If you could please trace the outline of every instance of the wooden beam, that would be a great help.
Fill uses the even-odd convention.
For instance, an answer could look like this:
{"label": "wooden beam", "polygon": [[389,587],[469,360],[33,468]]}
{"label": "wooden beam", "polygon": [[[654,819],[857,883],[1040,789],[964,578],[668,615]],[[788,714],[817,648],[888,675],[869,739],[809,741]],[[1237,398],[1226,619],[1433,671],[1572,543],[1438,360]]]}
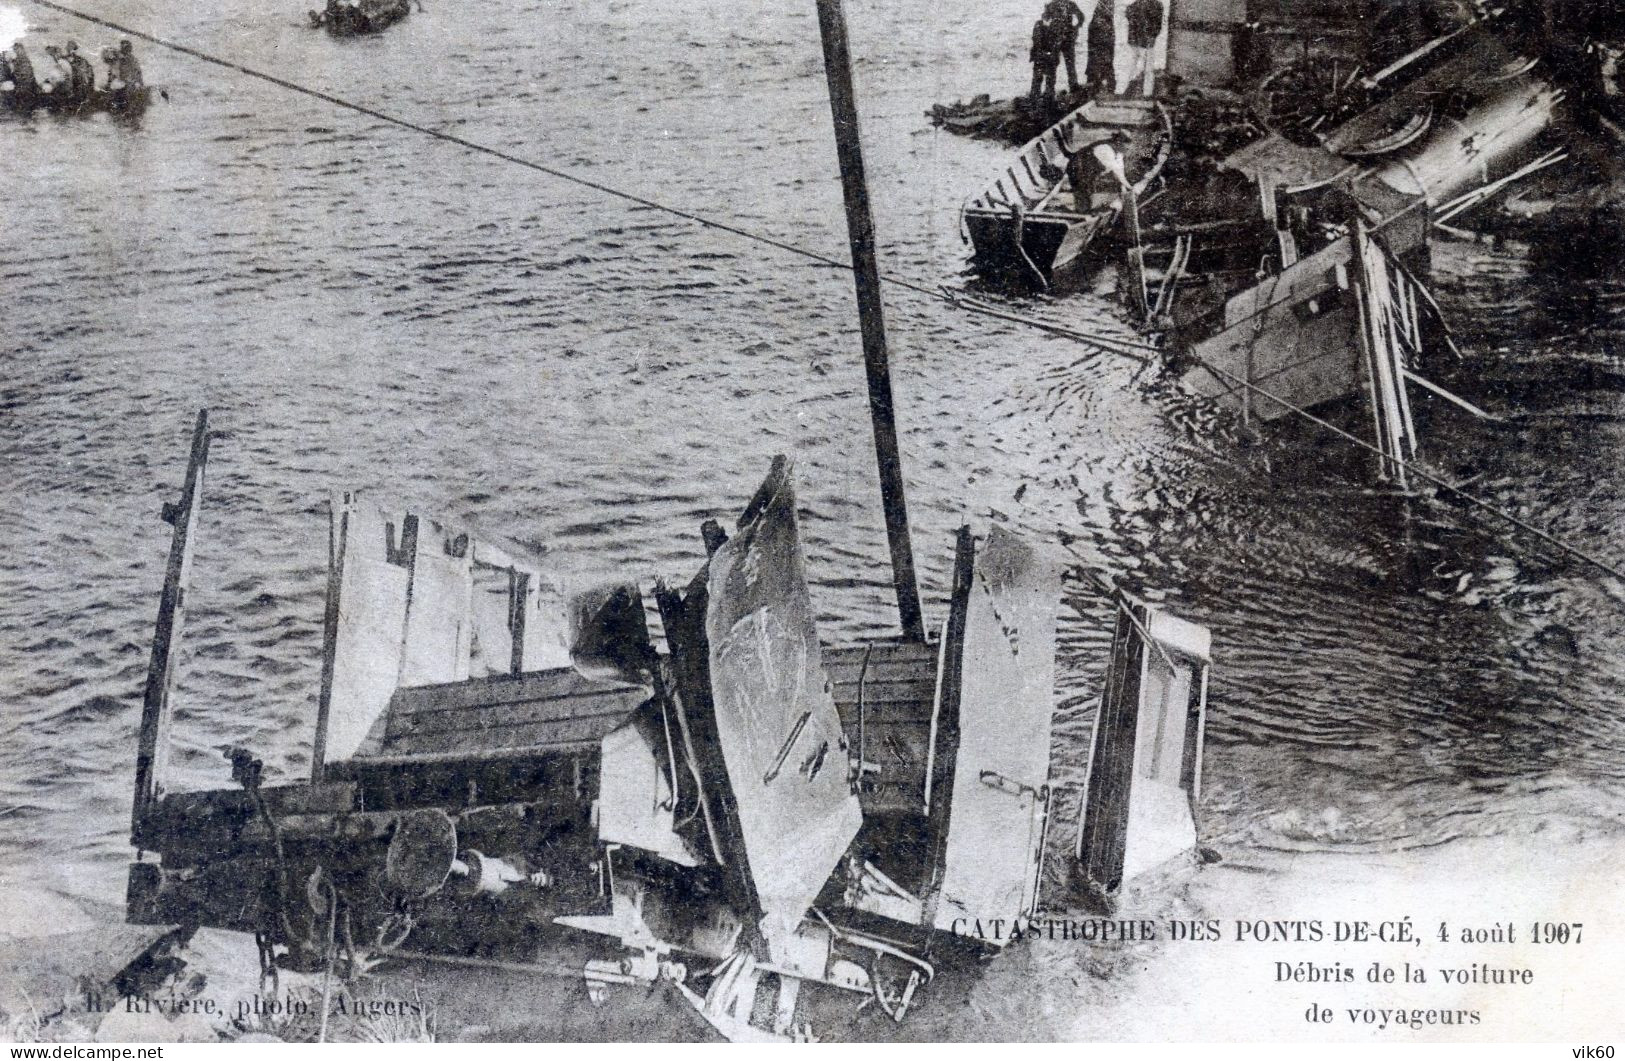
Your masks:
{"label": "wooden beam", "polygon": [[709,596],[709,565],[705,565],[684,593],[657,582],[653,592],[668,646],[670,707],[678,724],[687,765],[699,789],[702,817],[713,857],[721,868],[721,890],[744,914],[743,940],[747,948],[765,954],[759,928],[763,909],[744,855],[744,842],[735,795],[728,781],[716,725],[709,668],[709,645],[705,625]]}
{"label": "wooden beam", "polygon": [[1350,282],[1356,297],[1355,329],[1366,374],[1374,428],[1374,441],[1381,453],[1376,462],[1379,479],[1392,479],[1401,490],[1409,490],[1401,442],[1404,429],[1397,403],[1396,388],[1403,385],[1394,375],[1394,353],[1385,341],[1379,318],[1384,309],[1377,300],[1382,296],[1371,284],[1373,265],[1386,268],[1381,258],[1374,264],[1369,257],[1370,246],[1367,226],[1356,210],[1349,223],[1349,238],[1351,242]]}
{"label": "wooden beam", "polygon": [[1422,387],[1431,393],[1453,404],[1477,417],[1491,421],[1500,421],[1504,418],[1488,412],[1472,403],[1408,369],[1403,369],[1404,378]]}
{"label": "wooden beam", "polygon": [[509,592],[509,630],[511,639],[509,669],[510,675],[520,675],[525,671],[526,663],[524,655],[531,576],[529,572],[509,568],[510,585]]}
{"label": "wooden beam", "polygon": [[1121,178],[1121,186],[1123,202],[1123,219],[1130,246],[1128,254],[1132,275],[1130,280],[1134,304],[1143,322],[1150,322],[1151,312],[1144,259],[1144,250],[1139,213],[1139,195],[1132,182],[1128,180],[1125,172]]}
{"label": "wooden beam", "polygon": [[879,477],[901,627],[905,638],[923,643],[925,636],[914,565],[896,427],[872,215],[866,183],[845,19],[840,0],[816,0],[847,217]]}
{"label": "wooden beam", "polygon": [[329,568],[324,611],[323,653],[317,715],[312,752],[311,781],[319,784],[323,779],[332,694],[336,667],[338,632],[341,613],[344,558],[346,553],[351,494],[334,494],[330,501],[330,523]]}
{"label": "wooden beam", "polygon": [[1122,600],[1118,602],[1110,660],[1090,742],[1090,755],[1084,783],[1084,800],[1076,850],[1076,882],[1093,902],[1110,908],[1121,884],[1127,848],[1127,831],[1141,699],[1151,647],[1157,644],[1145,628],[1149,617],[1141,607]]}
{"label": "wooden beam", "polygon": [[138,743],[132,819],[132,842],[140,846],[144,833],[144,821],[153,804],[162,796],[168,762],[168,734],[172,714],[170,702],[178,648],[182,634],[186,592],[204,484],[204,473],[209,448],[208,411],[204,408],[197,415],[188,465],[180,501],[164,505],[163,516],[174,528],[145,687]]}
{"label": "wooden beam", "polygon": [[924,924],[934,924],[945,872],[955,773],[957,769],[960,737],[960,707],[963,683],[965,634],[975,574],[976,550],[970,527],[962,526],[957,533],[949,611],[940,649],[938,679],[928,747],[923,808],[927,821],[919,848],[928,855]]}

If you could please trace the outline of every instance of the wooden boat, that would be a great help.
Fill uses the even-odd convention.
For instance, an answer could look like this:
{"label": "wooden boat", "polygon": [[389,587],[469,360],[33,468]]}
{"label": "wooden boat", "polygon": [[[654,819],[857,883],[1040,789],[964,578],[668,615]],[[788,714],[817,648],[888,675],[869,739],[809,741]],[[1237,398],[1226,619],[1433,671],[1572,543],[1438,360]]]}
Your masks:
{"label": "wooden boat", "polygon": [[40,92],[27,99],[21,99],[12,91],[0,92],[0,111],[21,115],[41,111],[69,115],[88,115],[98,113],[107,113],[120,116],[137,116],[147,109],[155,93],[162,91],[150,85],[132,91],[123,89],[115,90],[97,89],[87,95],[73,96],[48,92]]}
{"label": "wooden boat", "polygon": [[1172,132],[1166,111],[1149,101],[1129,100],[1094,101],[1085,103],[1025,145],[1005,171],[962,209],[962,224],[973,249],[973,267],[984,280],[1035,285],[1046,290],[1070,287],[1083,279],[1095,257],[1089,252],[1114,228],[1125,210],[1125,183],[1100,163],[1096,148],[1109,148],[1123,158],[1125,175],[1137,197],[1158,177],[1171,149]]}
{"label": "wooden boat", "polygon": [[329,0],[323,11],[310,11],[309,16],[314,27],[324,27],[332,34],[342,36],[362,35],[380,32],[409,15],[411,11],[411,0]]}
{"label": "wooden boat", "polygon": [[1058,93],[1055,99],[1034,101],[1029,96],[994,100],[987,94],[948,104],[936,104],[924,114],[934,126],[944,128],[956,134],[974,138],[994,140],[1013,146],[1024,144],[1082,103],[1087,96],[1084,89]]}

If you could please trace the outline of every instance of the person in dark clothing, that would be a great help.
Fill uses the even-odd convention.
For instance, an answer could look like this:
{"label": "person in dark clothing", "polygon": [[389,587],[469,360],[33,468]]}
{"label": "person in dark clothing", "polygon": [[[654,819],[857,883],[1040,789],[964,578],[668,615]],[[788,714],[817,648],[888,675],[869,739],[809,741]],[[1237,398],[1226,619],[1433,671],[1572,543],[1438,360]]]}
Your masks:
{"label": "person in dark clothing", "polygon": [[1076,92],[1080,87],[1077,73],[1076,50],[1078,31],[1085,23],[1085,16],[1074,0],[1049,0],[1044,9],[1044,18],[1048,19],[1055,28],[1057,49],[1060,57],[1065,63],[1068,79],[1069,91]]}
{"label": "person in dark clothing", "polygon": [[1262,36],[1260,23],[1255,20],[1249,20],[1238,26],[1232,35],[1232,65],[1237,84],[1250,85],[1259,82],[1270,71],[1270,48]]}
{"label": "person in dark clothing", "polygon": [[1115,90],[1115,11],[1111,0],[1097,0],[1089,21],[1086,39],[1086,83],[1092,98],[1112,94]]}
{"label": "person in dark clothing", "polygon": [[69,89],[72,99],[81,101],[88,98],[95,90],[95,73],[93,64],[79,52],[77,42],[69,40],[65,48],[65,60],[68,65],[70,73]]}
{"label": "person in dark clothing", "polygon": [[1127,42],[1131,50],[1132,61],[1127,84],[1132,85],[1137,77],[1143,79],[1143,94],[1150,98],[1154,92],[1155,67],[1153,50],[1163,28],[1164,14],[1162,0],[1135,0],[1126,8]]}
{"label": "person in dark clothing", "polygon": [[13,44],[10,68],[10,79],[14,86],[13,93],[13,102],[20,107],[32,107],[37,98],[38,86],[32,63],[27,54],[25,46],[20,42]]}
{"label": "person in dark clothing", "polygon": [[144,76],[140,65],[134,56],[132,43],[127,39],[120,42],[115,68],[116,76],[125,92],[134,92],[144,87]]}
{"label": "person in dark clothing", "polygon": [[1033,67],[1033,77],[1030,99],[1033,105],[1037,106],[1041,100],[1053,103],[1055,96],[1055,77],[1059,60],[1058,39],[1055,25],[1047,17],[1041,17],[1034,23],[1030,56]]}

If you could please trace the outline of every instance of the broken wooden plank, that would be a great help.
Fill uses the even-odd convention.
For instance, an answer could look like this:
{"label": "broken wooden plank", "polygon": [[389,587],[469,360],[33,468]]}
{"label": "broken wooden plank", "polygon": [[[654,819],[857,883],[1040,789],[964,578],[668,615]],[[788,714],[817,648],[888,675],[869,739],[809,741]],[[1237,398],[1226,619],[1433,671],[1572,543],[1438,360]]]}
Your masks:
{"label": "broken wooden plank", "polygon": [[627,697],[640,694],[646,700],[651,693],[650,687],[585,676],[572,668],[556,668],[514,676],[504,675],[458,682],[402,688],[393,695],[390,706],[391,717],[548,701],[566,702],[576,699],[606,696]]}
{"label": "broken wooden plank", "polygon": [[388,735],[376,755],[357,756],[358,760],[371,761],[394,758],[431,756],[478,760],[499,752],[553,754],[567,750],[596,749],[599,741],[624,721],[629,710],[551,721],[516,722],[509,725],[426,733],[406,732]]}
{"label": "broken wooden plank", "polygon": [[739,854],[750,867],[761,909],[759,927],[771,958],[778,959],[862,823],[859,802],[850,787],[841,724],[825,679],[800,547],[793,484],[786,459],[779,458],[736,534],[711,557],[706,625],[714,715],[727,778],[737,804],[744,847]]}
{"label": "broken wooden plank", "polygon": [[394,716],[385,730],[385,743],[409,736],[427,739],[444,734],[448,739],[465,741],[478,733],[495,733],[521,727],[564,726],[576,721],[604,717],[624,718],[649,699],[640,690],[630,695],[605,694],[591,697],[576,697],[565,700],[543,700]]}

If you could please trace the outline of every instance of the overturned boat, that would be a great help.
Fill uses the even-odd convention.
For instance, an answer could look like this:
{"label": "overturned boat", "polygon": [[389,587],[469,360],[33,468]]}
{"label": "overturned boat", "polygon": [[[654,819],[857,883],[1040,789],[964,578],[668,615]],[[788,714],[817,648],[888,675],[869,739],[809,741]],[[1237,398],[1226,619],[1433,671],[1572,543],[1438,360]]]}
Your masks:
{"label": "overturned boat", "polygon": [[313,27],[322,28],[337,36],[365,35],[380,32],[411,14],[411,0],[329,0],[323,10],[308,12]]}
{"label": "overturned boat", "polygon": [[1160,174],[1171,148],[1172,132],[1167,112],[1149,100],[1092,100],[1061,119],[1023,147],[1013,162],[961,211],[964,233],[973,248],[972,268],[986,281],[1036,286],[1045,290],[1065,288],[1081,282],[1124,215],[1132,228],[1137,200]]}

